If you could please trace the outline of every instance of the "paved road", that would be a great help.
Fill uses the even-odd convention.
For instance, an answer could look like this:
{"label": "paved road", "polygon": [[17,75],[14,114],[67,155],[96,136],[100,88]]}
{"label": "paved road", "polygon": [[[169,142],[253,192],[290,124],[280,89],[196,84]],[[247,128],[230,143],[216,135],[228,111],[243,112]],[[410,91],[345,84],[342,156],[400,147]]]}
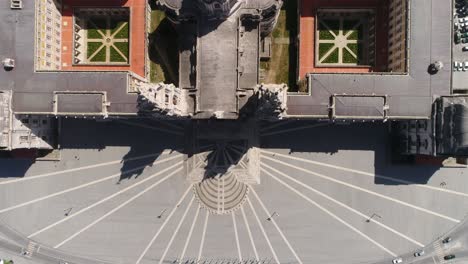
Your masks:
{"label": "paved road", "polygon": [[[463,222],[441,237],[436,239],[434,242],[419,250],[424,250],[424,255],[417,257],[414,256],[414,252],[410,252],[399,257],[403,259],[404,263],[421,264],[453,263],[468,263],[468,221],[466,218]],[[455,255],[454,259],[447,261],[443,257],[448,255]],[[449,237],[451,241],[447,243],[443,243],[443,240]],[[390,263],[389,261],[381,263]]]}
{"label": "paved road", "polygon": [[[62,141],[61,161],[29,163],[25,161],[0,160],[0,220],[22,235],[13,239],[22,248],[27,247],[30,240],[39,245],[39,254],[33,250],[32,258],[41,261],[42,254],[74,261],[68,263],[81,263],[79,256],[114,263],[169,263],[200,259],[201,263],[216,260],[263,260],[267,263],[388,263],[396,256],[404,256],[406,261],[417,260],[409,254],[441,237],[461,224],[468,211],[468,187],[465,168],[441,168],[429,166],[394,165],[389,162],[387,124],[359,124],[343,126],[291,121],[279,124],[264,124],[260,129],[260,183],[250,183],[246,197],[234,211],[223,215],[212,214],[200,207],[199,198],[188,180],[184,165],[187,156],[180,152],[184,145],[184,123],[161,123],[152,121],[98,122],[79,120],[65,120]],[[451,252],[462,257],[466,253],[458,253],[467,242],[454,236],[453,247],[445,249],[444,254]],[[0,237],[11,237],[0,230]],[[431,254],[431,249],[427,249],[427,257]],[[229,196],[227,192],[219,195]]]}

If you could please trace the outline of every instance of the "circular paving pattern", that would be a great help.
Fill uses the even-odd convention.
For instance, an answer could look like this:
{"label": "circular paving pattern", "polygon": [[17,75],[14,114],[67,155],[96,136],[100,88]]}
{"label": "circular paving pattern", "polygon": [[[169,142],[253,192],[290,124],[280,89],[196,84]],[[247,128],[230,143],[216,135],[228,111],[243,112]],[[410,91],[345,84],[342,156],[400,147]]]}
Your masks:
{"label": "circular paving pattern", "polygon": [[[462,223],[468,211],[468,187],[465,168],[443,168],[427,165],[392,164],[389,159],[387,126],[383,124],[358,124],[345,126],[295,121],[260,125],[259,165],[260,175],[253,181],[245,181],[235,170],[196,181],[188,178],[187,155],[183,152],[187,125],[183,122],[130,120],[101,122],[65,119],[62,131],[60,161],[0,160],[0,245],[5,245],[4,239],[11,242],[11,247],[27,251],[30,260],[46,261],[53,257],[73,263],[129,263],[133,264],[168,263],[237,263],[241,260],[248,263],[375,263],[383,261],[388,264],[396,256],[413,252],[431,243]],[[437,256],[451,252],[441,245]],[[239,156],[237,165],[252,161]],[[22,257],[18,256],[14,263],[21,263]]]}
{"label": "circular paving pattern", "polygon": [[228,173],[226,174],[208,178],[197,184],[194,184],[194,190],[197,197],[202,206],[214,214],[226,214],[231,213],[235,210],[239,209],[246,200],[249,189],[249,186],[237,180],[236,176],[232,173]]}

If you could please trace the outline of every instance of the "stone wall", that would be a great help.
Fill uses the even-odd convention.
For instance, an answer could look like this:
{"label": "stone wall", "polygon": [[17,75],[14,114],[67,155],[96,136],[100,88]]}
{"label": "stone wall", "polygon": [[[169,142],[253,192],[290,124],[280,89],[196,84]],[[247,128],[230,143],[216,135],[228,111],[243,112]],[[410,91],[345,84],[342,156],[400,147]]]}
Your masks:
{"label": "stone wall", "polygon": [[408,0],[389,0],[389,30],[388,37],[389,35],[388,46],[388,71],[393,72],[407,72],[407,28],[409,24],[407,19],[408,7]]}
{"label": "stone wall", "polygon": [[53,71],[61,69],[61,25],[62,21],[61,6],[60,0],[36,0],[36,56],[35,60],[36,64],[36,70],[46,71],[49,70]]}

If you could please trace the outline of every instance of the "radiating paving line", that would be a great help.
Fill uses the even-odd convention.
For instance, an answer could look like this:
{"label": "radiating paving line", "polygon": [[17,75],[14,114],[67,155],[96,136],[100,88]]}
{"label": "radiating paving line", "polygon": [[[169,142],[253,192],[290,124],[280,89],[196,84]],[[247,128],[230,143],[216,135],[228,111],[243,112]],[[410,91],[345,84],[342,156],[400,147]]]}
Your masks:
{"label": "radiating paving line", "polygon": [[153,244],[154,242],[158,237],[164,228],[167,223],[168,223],[179,206],[185,198],[189,192],[191,190],[192,186],[189,186],[183,194],[163,223],[158,230],[146,247],[142,253],[139,257],[136,262],[136,264],[139,264],[143,258],[146,254],[149,249]]}
{"label": "radiating paving line", "polygon": [[202,207],[199,205],[195,215],[193,219],[192,225],[191,226],[183,249],[179,260],[179,264],[182,264],[182,260],[184,259],[185,255],[187,249],[193,233],[194,228],[198,218],[200,212]]}
{"label": "radiating paving line", "polygon": [[[144,165],[118,173],[112,175],[98,180],[93,181],[71,188],[48,195],[29,201],[5,208],[0,210],[0,214],[25,206],[38,202],[51,198],[67,193],[81,189],[90,186],[121,176],[131,172],[143,169],[149,165]],[[157,161],[151,164],[151,165],[155,165],[175,159],[180,157],[183,155],[176,155],[176,156]]]}
{"label": "radiating paving line", "polygon": [[247,201],[252,211],[257,222],[264,237],[270,249],[277,264],[280,264],[280,262],[273,247],[269,238],[257,214],[255,209],[252,204],[249,198],[247,198]]}
{"label": "radiating paving line", "polygon": [[267,217],[269,217],[271,221],[282,238],[298,262],[300,264],[304,263],[302,261],[297,254],[286,237],[277,224],[275,220],[270,212],[266,207],[256,192],[252,187],[251,190],[253,194],[261,206],[265,213]]}
{"label": "radiating paving line", "polygon": [[83,170],[96,168],[125,162],[139,160],[151,157],[155,157],[155,156],[171,154],[174,151],[170,150],[166,150],[161,153],[156,153],[139,156],[134,157],[125,159],[121,159],[108,162],[101,163],[85,166],[64,170],[60,171],[52,172],[25,177],[21,178],[2,181],[1,180],[0,185],[4,185],[14,183],[32,180],[37,179],[44,178],[56,175],[69,173]]}
{"label": "radiating paving line", "polygon": [[152,121],[161,125],[170,127],[177,130],[182,131],[184,131],[184,127],[182,126],[176,125],[166,121],[167,120],[162,120],[167,122],[162,122],[159,120],[157,120],[153,119]]}
{"label": "radiating paving line", "polygon": [[287,163],[279,160],[264,156],[261,158],[264,158],[273,161],[277,164],[281,164],[307,173],[318,177],[324,179],[358,190],[396,203],[415,209],[419,211],[427,213],[459,224],[460,221],[451,217],[443,215],[439,213],[405,202],[376,192],[365,189],[349,183],[332,178],[319,173],[314,172]]}
{"label": "radiating paving line", "polygon": [[193,195],[186,209],[183,214],[183,215],[178,224],[172,235],[172,236],[165,249],[161,258],[160,259],[159,264],[161,264],[163,263],[168,251],[174,240],[176,235],[177,235],[182,224],[185,219],[187,214],[193,203],[195,199],[195,195],[194,197]]}
{"label": "radiating paving line", "polygon": [[208,210],[206,210],[206,215],[203,228],[201,240],[200,244],[199,251],[196,264],[197,263],[200,263],[204,246],[206,234],[208,223],[209,216],[210,214]]}
{"label": "radiating paving line", "polygon": [[134,122],[118,120],[117,122],[129,125],[138,127],[145,128],[161,132],[163,132],[179,136],[183,136],[184,134],[183,132],[179,132],[163,128],[156,127],[148,125],[135,123]]}
{"label": "radiating paving line", "polygon": [[246,229],[248,233],[249,239],[253,248],[254,254],[257,262],[259,261],[259,257],[255,244],[250,227],[250,226],[247,219],[244,208],[242,205],[241,210],[241,211]]}
{"label": "radiating paving line", "polygon": [[[207,164],[216,164],[212,161],[214,161],[214,159],[217,155],[218,150],[216,148],[214,151],[207,155]],[[211,153],[211,157],[210,155]]]}
{"label": "radiating paving line", "polygon": [[313,128],[321,127],[330,125],[330,123],[321,123],[317,124],[304,126],[301,126],[292,128],[279,130],[271,132],[265,133],[261,133],[260,137],[261,136],[268,136],[280,134],[290,132],[306,129]]}
{"label": "radiating paving line", "polygon": [[391,255],[391,256],[396,257],[397,255],[388,249],[359,230],[344,220],[325,208],[314,201],[308,197],[292,187],[288,184],[276,177],[271,177],[275,180],[307,201],[326,213],[333,218],[346,226],[355,232],[368,240],[372,243]]}
{"label": "radiating paving line", "polygon": [[29,238],[33,237],[50,229],[64,222],[68,221],[81,214],[101,204],[114,198],[119,195],[128,191],[140,185],[173,169],[178,166],[182,165],[182,161],[181,161],[152,175],[145,179],[138,182],[119,191],[103,199],[96,202],[89,206],[69,215],[67,216],[69,217],[64,218],[37,231],[28,236],[28,238]]}
{"label": "radiating paving line", "polygon": [[264,132],[268,130],[272,130],[271,129],[276,127],[285,125],[295,121],[297,120],[288,119],[288,120],[277,121],[277,122],[271,125],[267,126],[264,127],[259,130],[262,132]]}
{"label": "radiating paving line", "polygon": [[[368,219],[368,216],[353,208],[315,189],[304,183],[289,176],[282,172],[281,172],[274,168],[263,163],[262,165],[280,175],[313,192],[320,196],[321,196],[347,209],[364,218],[370,220],[368,221],[373,222],[387,230],[413,243],[420,247],[424,247],[424,244],[421,243],[395,230],[381,223],[374,218]],[[269,172],[262,168],[261,169],[262,171],[271,177],[275,178],[275,176]]]}
{"label": "radiating paving line", "polygon": [[[233,165],[234,163],[234,161],[231,155],[227,150],[226,153],[226,157],[229,163],[229,164]],[[233,149],[231,148],[230,148],[228,149]]]}
{"label": "radiating paving line", "polygon": [[244,153],[246,152],[246,147],[244,145],[240,146],[231,144],[229,146],[233,149],[237,149],[239,154],[241,152]]}
{"label": "radiating paving line", "polygon": [[215,145],[213,144],[209,144],[207,145],[199,146],[198,149],[198,151],[203,151],[203,152],[209,149]]}
{"label": "radiating paving line", "polygon": [[239,148],[234,148],[234,146],[231,147],[231,148],[233,152],[237,153],[238,155],[243,156],[245,153],[245,149],[241,151],[240,152]]}
{"label": "radiating paving line", "polygon": [[233,224],[234,231],[236,243],[238,254],[239,262],[242,263],[242,257],[239,238],[237,227],[237,225],[234,212],[231,212],[231,213]]}
{"label": "radiating paving line", "polygon": [[182,170],[182,168],[180,168],[175,170],[166,176],[155,183],[146,188],[142,191],[128,200],[113,209],[86,226],[64,240],[55,246],[54,247],[54,248],[58,248],[62,246],[66,243],[70,241],[74,238],[87,230],[101,221],[114,213],[130,203],[141,196],[147,192],[151,190],[166,180]]}
{"label": "radiating paving line", "polygon": [[[226,155],[228,159],[229,163],[230,164],[232,165],[230,166],[236,165],[235,161],[234,160],[229,152],[226,152]],[[238,164],[242,167],[240,168],[247,169],[247,165],[243,162],[242,157],[238,162]],[[241,157],[245,154],[243,154],[241,153],[235,149],[231,147],[230,148],[231,150],[237,153],[240,153]]]}
{"label": "radiating paving line", "polygon": [[461,196],[468,197],[468,194],[466,193],[456,191],[424,184],[422,184],[412,181],[397,179],[387,176],[376,174],[358,170],[348,168],[321,162],[309,160],[305,159],[268,151],[261,150],[262,153],[269,154],[286,158],[303,162],[316,165],[335,169],[344,171],[358,174],[374,178],[379,178],[391,181],[410,185],[428,189],[443,192]]}
{"label": "radiating paving line", "polygon": [[245,163],[242,158],[243,157],[245,153],[241,153],[241,152],[233,148],[232,149],[233,151],[237,153],[237,154],[241,156],[241,158],[238,162],[238,163],[242,168],[247,169],[247,165]]}

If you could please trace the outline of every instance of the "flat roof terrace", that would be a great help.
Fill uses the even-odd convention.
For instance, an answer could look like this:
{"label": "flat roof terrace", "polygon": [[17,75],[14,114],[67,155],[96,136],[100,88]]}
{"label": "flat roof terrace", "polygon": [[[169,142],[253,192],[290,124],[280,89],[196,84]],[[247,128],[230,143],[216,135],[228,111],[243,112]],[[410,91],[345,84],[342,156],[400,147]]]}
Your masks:
{"label": "flat roof terrace", "polygon": [[[422,1],[409,0],[409,72],[405,74],[378,73],[358,74],[351,74],[347,73],[341,74],[319,73],[303,69],[303,74],[308,73],[309,81],[308,85],[310,94],[302,96],[288,96],[288,115],[322,118],[328,118],[330,113],[330,103],[335,95],[375,95],[380,98],[386,97],[387,110],[385,115],[389,119],[420,118],[430,118],[434,97],[451,94],[451,58],[452,24],[451,20],[452,14],[452,2],[433,0]],[[336,98],[336,108],[342,107],[340,112],[345,116],[358,119],[370,112],[369,108],[375,107],[379,99],[372,99],[368,100],[361,97],[354,100],[343,100]],[[428,71],[430,64],[436,61],[440,61],[446,66],[437,73],[431,75]],[[382,103],[379,110],[384,115]]]}
{"label": "flat roof terrace", "polygon": [[0,58],[14,58],[16,63],[15,68],[11,71],[0,70],[0,90],[13,90],[13,111],[17,112],[38,113],[53,113],[54,92],[67,91],[102,91],[106,93],[107,100],[110,104],[107,110],[109,114],[136,113],[136,95],[127,93],[128,72],[83,72],[34,72],[35,17],[35,1],[23,1],[23,10],[11,10],[9,1],[0,1],[0,43]]}

